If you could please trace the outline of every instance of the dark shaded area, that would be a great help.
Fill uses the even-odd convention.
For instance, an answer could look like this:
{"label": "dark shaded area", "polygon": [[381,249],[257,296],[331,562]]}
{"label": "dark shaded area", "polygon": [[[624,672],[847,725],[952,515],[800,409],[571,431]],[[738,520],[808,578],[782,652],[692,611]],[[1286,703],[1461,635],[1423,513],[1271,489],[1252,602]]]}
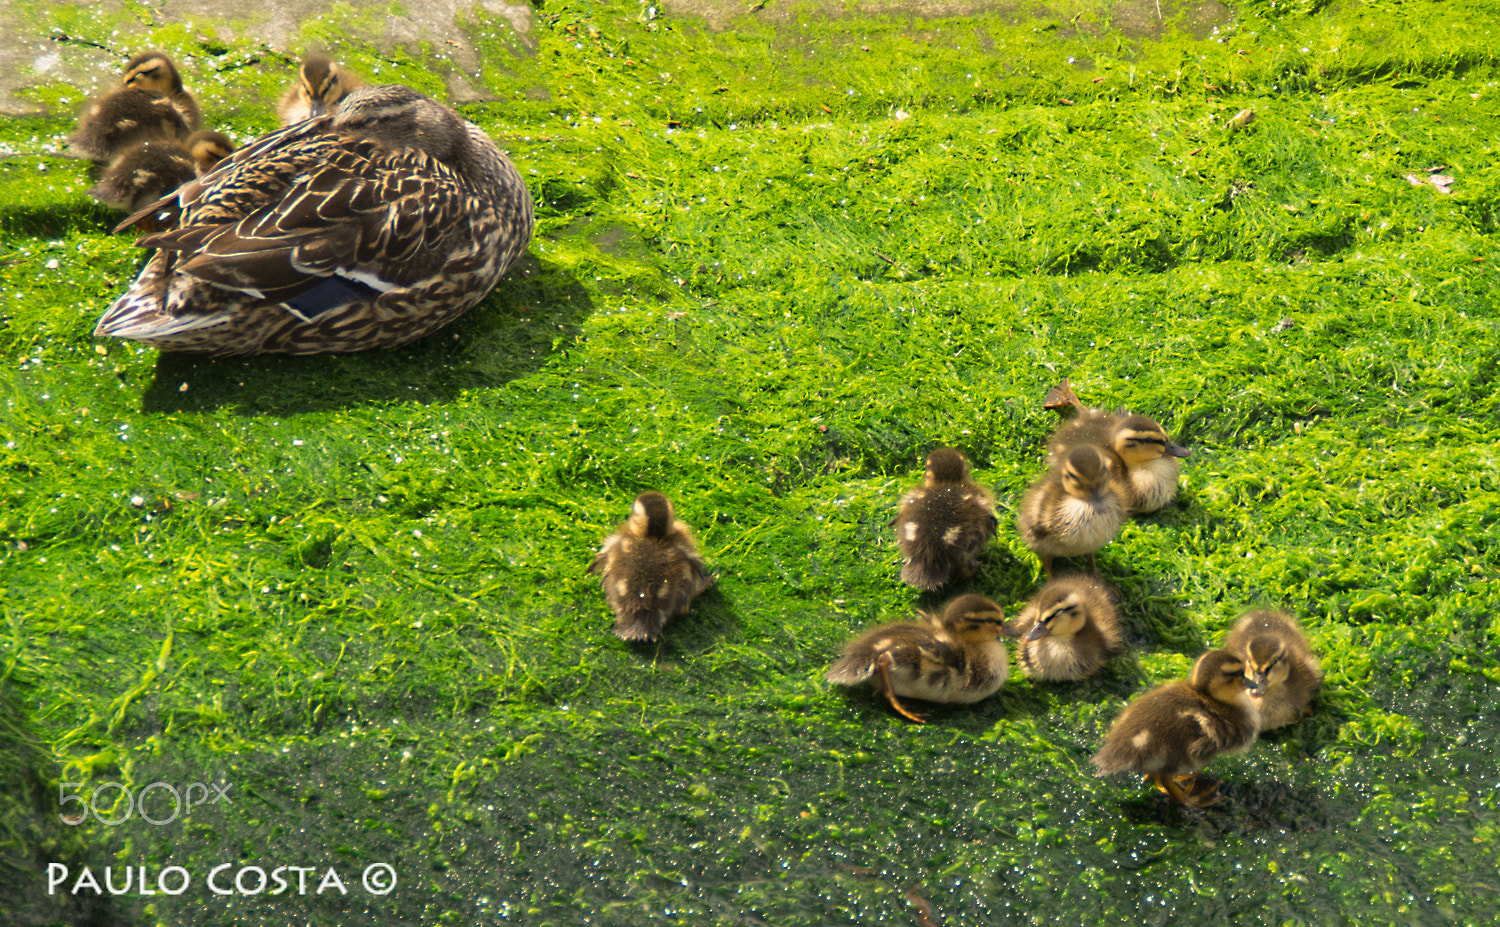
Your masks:
{"label": "dark shaded area", "polygon": [[406,347],[342,355],[296,356],[266,355],[220,358],[178,353],[161,353],[152,382],[141,398],[143,413],[201,413],[227,407],[245,415],[292,415],[388,402],[446,403],[467,390],[495,387],[533,372],[559,347],[575,337],[593,309],[592,297],[576,277],[526,254],[485,301],[455,323]]}
{"label": "dark shaded area", "polygon": [[[110,895],[97,896],[87,889],[74,896],[66,891],[85,865],[98,874],[106,864],[101,853],[90,854],[80,828],[72,828],[60,821],[58,795],[49,793],[48,780],[61,778],[59,770],[34,734],[13,679],[0,679],[0,794],[6,797],[0,804],[0,923],[12,927],[30,927],[44,925],[78,925],[82,927],[104,927],[135,924],[137,920],[119,911]],[[69,879],[48,895],[48,864],[61,863],[69,868]]]}

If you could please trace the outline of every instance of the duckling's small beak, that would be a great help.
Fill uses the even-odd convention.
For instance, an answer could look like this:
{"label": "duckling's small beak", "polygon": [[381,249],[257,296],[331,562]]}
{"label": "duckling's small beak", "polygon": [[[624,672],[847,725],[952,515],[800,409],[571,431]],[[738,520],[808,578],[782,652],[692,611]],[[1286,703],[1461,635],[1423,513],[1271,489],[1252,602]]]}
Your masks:
{"label": "duckling's small beak", "polygon": [[1255,698],[1259,698],[1263,696],[1267,686],[1267,679],[1265,673],[1256,673],[1252,676],[1246,676],[1244,684],[1249,695]]}
{"label": "duckling's small beak", "polygon": [[1040,639],[1048,633],[1049,629],[1048,625],[1039,621],[1024,638],[1024,642],[1033,642]]}
{"label": "duckling's small beak", "polygon": [[316,118],[325,115],[327,111],[326,103],[320,98],[311,98],[309,105],[309,118]]}
{"label": "duckling's small beak", "polygon": [[1166,444],[1165,454],[1180,458],[1188,458],[1192,453],[1191,449],[1176,444],[1168,440]]}

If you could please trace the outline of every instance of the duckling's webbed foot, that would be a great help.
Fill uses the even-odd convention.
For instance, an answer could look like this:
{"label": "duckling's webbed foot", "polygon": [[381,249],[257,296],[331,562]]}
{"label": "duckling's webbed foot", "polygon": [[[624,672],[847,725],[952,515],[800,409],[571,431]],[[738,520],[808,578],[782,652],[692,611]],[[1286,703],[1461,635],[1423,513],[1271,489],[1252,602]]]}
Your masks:
{"label": "duckling's webbed foot", "polygon": [[1191,774],[1185,778],[1190,780],[1185,790],[1185,798],[1181,800],[1185,806],[1196,809],[1207,808],[1219,802],[1224,797],[1218,793],[1220,784],[1217,780],[1208,777],[1195,774]]}
{"label": "duckling's webbed foot", "polygon": [[902,716],[917,723],[926,723],[926,719],[910,712],[899,702],[890,679],[889,668],[892,663],[892,657],[887,653],[882,653],[876,660],[876,671],[880,681],[880,689],[893,709]]}
{"label": "duckling's webbed foot", "polygon": [[1192,773],[1169,778],[1159,773],[1152,773],[1145,776],[1157,789],[1185,807],[1196,809],[1200,809],[1216,803],[1219,799],[1217,792],[1219,783],[1215,780]]}

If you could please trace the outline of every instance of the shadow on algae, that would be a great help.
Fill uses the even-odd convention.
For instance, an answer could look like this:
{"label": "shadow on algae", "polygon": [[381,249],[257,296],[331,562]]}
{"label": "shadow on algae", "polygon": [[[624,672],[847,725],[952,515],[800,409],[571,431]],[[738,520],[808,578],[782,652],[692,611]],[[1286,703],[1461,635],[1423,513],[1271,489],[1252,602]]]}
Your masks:
{"label": "shadow on algae", "polygon": [[447,403],[466,390],[493,388],[535,372],[556,348],[576,338],[594,307],[590,294],[575,276],[527,253],[488,297],[456,322],[403,348],[352,354],[300,356],[267,355],[221,358],[165,352],[158,357],[151,384],[143,392],[141,410],[146,413],[202,413],[228,408],[245,415],[284,415],[344,409],[389,402]]}
{"label": "shadow on algae", "polygon": [[118,910],[113,896],[97,897],[88,893],[48,897],[36,891],[35,873],[44,872],[49,863],[61,862],[75,871],[95,855],[78,829],[66,827],[57,817],[55,800],[48,793],[46,783],[61,778],[42,738],[36,736],[25,710],[16,682],[0,673],[0,796],[0,832],[9,837],[0,841],[0,911],[8,915],[7,925],[62,923],[81,925],[107,925],[131,922],[125,912]]}

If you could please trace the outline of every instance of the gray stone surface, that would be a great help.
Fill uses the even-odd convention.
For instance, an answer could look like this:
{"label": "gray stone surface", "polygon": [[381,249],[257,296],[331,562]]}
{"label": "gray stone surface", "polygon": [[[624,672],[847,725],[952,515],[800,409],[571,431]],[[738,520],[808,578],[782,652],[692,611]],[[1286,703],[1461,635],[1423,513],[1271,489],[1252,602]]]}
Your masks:
{"label": "gray stone surface", "polygon": [[[303,25],[326,14],[329,4],[302,0],[278,0],[272,3],[244,3],[233,0],[161,0],[148,4],[118,0],[3,0],[0,4],[0,33],[7,37],[0,47],[0,115],[37,115],[49,113],[47,102],[34,99],[36,89],[63,82],[89,95],[112,83],[127,56],[154,45],[153,33],[167,24],[192,23],[201,35],[224,42],[259,44],[291,61],[305,50]],[[508,22],[519,46],[533,45],[534,13],[526,0],[418,0],[398,6],[382,0],[344,0],[339,19],[354,41],[379,49],[403,48],[417,54],[424,42],[444,52],[455,72],[449,88],[458,101],[483,97],[482,92],[462,76],[478,69],[478,56],[459,20],[477,14]],[[57,23],[76,23],[78,28],[63,28]]]}

